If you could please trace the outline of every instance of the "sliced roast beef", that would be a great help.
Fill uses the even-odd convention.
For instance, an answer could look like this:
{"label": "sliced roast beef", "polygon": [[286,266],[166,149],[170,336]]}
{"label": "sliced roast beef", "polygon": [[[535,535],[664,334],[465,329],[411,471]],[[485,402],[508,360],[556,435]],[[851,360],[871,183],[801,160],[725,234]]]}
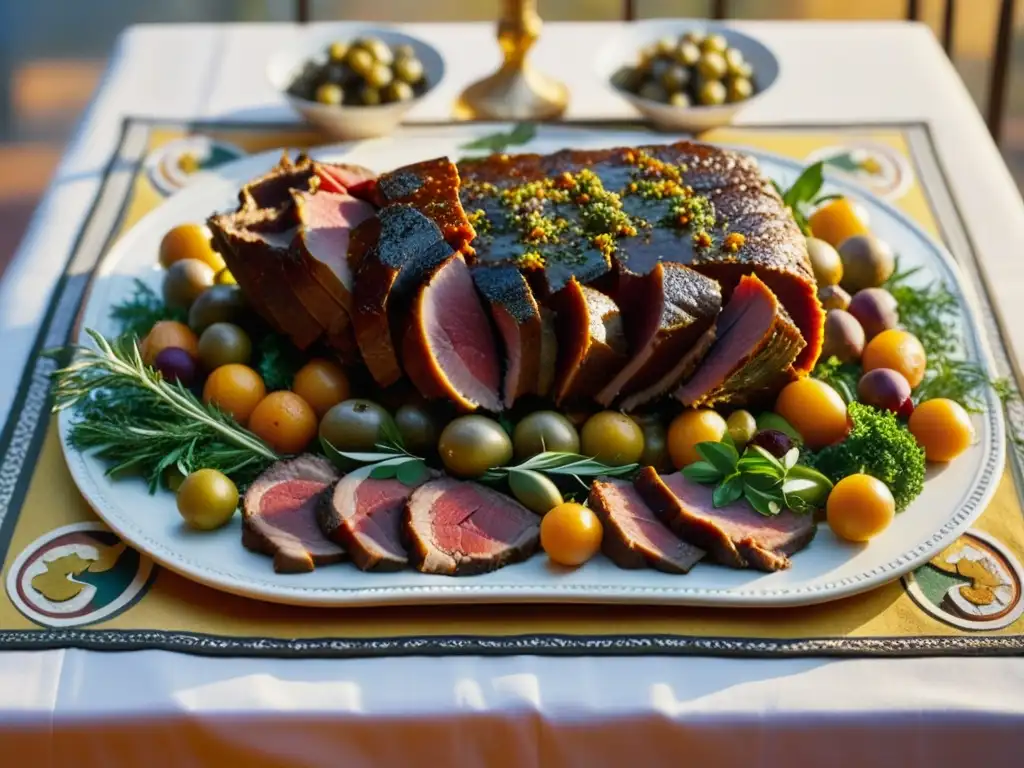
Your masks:
{"label": "sliced roast beef", "polygon": [[[621,274],[613,296],[623,315],[626,335],[632,355],[629,361],[596,396],[598,402],[607,408],[619,394],[629,395],[642,390],[650,398],[667,391],[689,372],[683,370],[674,381],[668,380],[669,374],[676,375],[679,362],[714,325],[721,307],[721,295],[717,284],[712,280],[682,265],[660,262],[647,275]],[[659,392],[652,392],[652,384],[665,387]]]}
{"label": "sliced roast beef", "polygon": [[711,405],[722,403],[740,404],[770,395],[787,381],[791,365],[806,344],[783,307],[765,284],[756,276],[744,275],[719,318],[716,341],[694,374],[674,394],[686,406]]}
{"label": "sliced roast beef", "polygon": [[381,206],[400,204],[412,206],[436,223],[452,249],[470,254],[474,251],[469,245],[475,236],[475,231],[464,211],[459,196],[460,180],[457,168],[446,156],[402,167],[381,175],[377,181],[377,194]]}
{"label": "sliced roast beef", "polygon": [[546,397],[550,394],[553,387],[557,371],[557,360],[558,348],[557,335],[555,327],[555,314],[550,308],[540,306],[541,328],[538,376],[535,394]]}
{"label": "sliced roast beef", "polygon": [[510,408],[518,398],[526,394],[536,392],[541,372],[542,340],[542,323],[540,309],[524,276],[511,265],[490,267],[479,266],[472,270],[473,281],[489,306],[491,316],[499,332],[503,345],[505,367],[502,390],[504,407]]}
{"label": "sliced roast beef", "polygon": [[277,331],[288,336],[299,349],[306,349],[322,336],[325,329],[309,311],[292,288],[286,269],[295,233],[294,209],[289,206],[282,208],[240,211],[230,214],[214,215],[207,222],[213,236],[213,241],[251,306]]}
{"label": "sliced roast beef", "polygon": [[307,156],[301,155],[294,163],[285,151],[276,166],[267,173],[251,181],[240,189],[239,198],[239,210],[251,211],[280,208],[289,202],[292,190],[313,192],[318,186],[320,181],[312,162]]}
{"label": "sliced roast beef", "polygon": [[403,527],[411,563],[421,572],[456,576],[482,573],[525,560],[536,551],[539,541],[540,518],[510,497],[479,484],[441,477],[415,489],[407,504]]}
{"label": "sliced roast beef", "polygon": [[628,348],[619,309],[613,300],[601,292],[579,284],[573,277],[562,290],[551,299],[551,306],[555,310],[558,353],[558,364],[554,397],[555,403],[572,402],[592,397],[618,373],[628,360]]}
{"label": "sliced roast beef", "polygon": [[713,561],[732,567],[772,571],[788,568],[790,563],[788,556],[806,547],[816,532],[813,516],[785,510],[774,516],[762,516],[742,500],[717,509],[713,504],[713,488],[687,480],[681,473],[661,476],[650,466],[641,470],[635,481],[636,489],[661,520],[685,540],[705,550]]}
{"label": "sliced roast beef", "polygon": [[348,194],[365,201],[369,199],[362,191],[375,182],[377,176],[372,170],[358,165],[342,163],[325,163],[313,161],[313,167],[320,179],[319,190],[326,192],[344,194]]}
{"label": "sliced roast beef", "polygon": [[408,563],[407,554],[401,540],[401,523],[406,502],[416,487],[407,485],[395,478],[379,479],[370,477],[374,467],[362,467],[348,474],[336,484],[318,509],[318,520],[323,533],[346,550],[357,567],[365,571],[391,571],[403,569]]}
{"label": "sliced roast beef", "polygon": [[272,557],[275,571],[281,573],[296,573],[312,571],[316,566],[342,561],[345,551],[324,536],[317,524],[317,510],[322,498],[338,478],[338,473],[326,459],[313,455],[304,455],[294,459],[277,462],[257,478],[246,492],[243,504],[242,543],[246,548]]}
{"label": "sliced roast beef", "polygon": [[492,411],[501,410],[500,388],[501,374],[497,347],[487,316],[476,292],[473,280],[461,254],[454,254],[437,267],[418,291],[410,309],[402,347],[404,367],[411,380],[425,398],[448,398],[463,410],[472,411],[479,407]]}
{"label": "sliced roast beef", "polygon": [[600,517],[604,530],[601,550],[619,567],[630,569],[650,567],[669,573],[687,573],[705,554],[704,550],[682,540],[663,523],[643,500],[632,484],[623,480],[610,479],[606,481],[596,480],[591,485],[588,505]]}
{"label": "sliced roast beef", "polygon": [[370,233],[379,226],[379,234],[360,261],[356,275],[352,319],[357,342],[365,364],[376,382],[382,386],[390,386],[403,375],[392,331],[392,319],[400,323],[408,310],[408,303],[414,291],[432,270],[453,254],[452,248],[446,243],[437,224],[415,208],[404,205],[390,205],[378,213],[379,225],[373,225],[368,220],[358,229],[352,240],[362,248],[368,239],[361,230],[364,226]]}

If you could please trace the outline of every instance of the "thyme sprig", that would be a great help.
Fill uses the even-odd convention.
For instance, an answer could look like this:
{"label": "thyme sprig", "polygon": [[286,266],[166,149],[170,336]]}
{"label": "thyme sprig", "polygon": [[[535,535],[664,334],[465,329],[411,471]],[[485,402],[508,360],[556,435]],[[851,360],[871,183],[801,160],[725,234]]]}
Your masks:
{"label": "thyme sprig", "polygon": [[70,444],[80,451],[92,450],[109,465],[107,474],[139,473],[146,478],[151,492],[155,492],[165,471],[174,466],[184,475],[201,468],[217,469],[243,485],[280,457],[269,446],[220,410],[202,403],[179,383],[169,383],[143,361],[134,336],[125,335],[111,341],[92,329],[86,330],[96,347],[72,346],[70,363],[53,374],[54,413],[72,408],[76,416],[69,431]]}

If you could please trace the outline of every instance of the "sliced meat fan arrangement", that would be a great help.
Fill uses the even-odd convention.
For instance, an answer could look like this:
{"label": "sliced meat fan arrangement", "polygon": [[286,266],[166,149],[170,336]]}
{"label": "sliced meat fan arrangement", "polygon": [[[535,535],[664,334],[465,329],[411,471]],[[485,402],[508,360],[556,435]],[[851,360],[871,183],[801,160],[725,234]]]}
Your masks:
{"label": "sliced meat fan arrangement", "polygon": [[284,158],[278,168],[242,188],[238,210],[208,220],[217,245],[254,310],[302,349],[322,348],[349,365],[361,364],[378,386],[389,387],[407,378],[425,397],[452,399],[463,411],[507,409],[525,395],[551,396],[558,405],[600,404],[630,410],[667,395],[686,405],[738,405],[771,397],[788,379],[808,371],[821,351],[823,315],[802,234],[773,186],[760,173],[753,158],[705,145],[682,142],[671,145],[534,155],[498,155],[456,164],[439,157],[374,177],[366,168]]}
{"label": "sliced meat fan arrangement", "polygon": [[[597,405],[630,411],[666,397],[686,406],[734,406],[768,400],[787,382],[809,371],[821,351],[823,316],[803,236],[779,195],[749,156],[682,141],[671,145],[538,155],[499,155],[454,164],[442,157],[376,175],[362,167],[283,158],[276,169],[242,188],[237,210],[208,219],[216,244],[253,309],[299,348],[332,355],[382,388],[409,382],[424,398],[446,400],[462,411],[502,412],[529,395],[571,408]],[[245,494],[244,546],[273,557],[275,570],[296,573],[349,558],[362,571],[391,571],[412,567],[427,573],[454,576],[487,572],[528,558],[539,546],[540,517],[487,485],[448,478],[432,471],[412,486],[364,467],[341,477],[323,458],[304,456],[274,465]],[[807,545],[815,532],[813,518],[786,510],[766,519],[741,502],[716,509],[709,488],[647,467],[634,480],[598,479],[591,484],[589,504],[604,524],[603,553],[618,566],[685,574],[699,562],[769,571],[788,568],[790,555]]]}

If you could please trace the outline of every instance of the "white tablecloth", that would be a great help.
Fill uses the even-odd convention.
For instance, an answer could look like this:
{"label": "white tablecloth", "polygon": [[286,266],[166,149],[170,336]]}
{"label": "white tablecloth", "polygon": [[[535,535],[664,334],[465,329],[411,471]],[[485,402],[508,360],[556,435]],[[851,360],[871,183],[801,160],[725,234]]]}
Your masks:
{"label": "white tablecloth", "polygon": [[[456,765],[603,765],[830,766],[1019,765],[1024,701],[1024,661],[1016,659],[828,660],[732,660],[693,658],[415,658],[332,661],[202,658],[156,651],[114,654],[69,650],[0,654],[0,765],[56,766],[225,765],[223,747],[253,765],[402,765],[422,762]],[[776,89],[741,114],[740,124],[927,121],[1001,312],[1016,362],[1024,358],[1024,264],[1015,254],[1024,237],[1024,212],[1019,194],[958,76],[926,27],[906,24],[750,22],[737,25],[764,40],[781,58],[782,74]],[[109,71],[0,289],[0,421],[5,419],[45,308],[95,193],[124,116],[285,121],[291,116],[261,76],[266,57],[302,30],[292,25],[137,26],[120,37]],[[594,52],[616,28],[610,24],[548,23],[534,56],[539,66],[566,79],[572,94],[570,118],[630,117],[629,108],[591,74]],[[410,114],[411,121],[447,119],[456,93],[498,63],[491,24],[444,24],[407,27],[446,52],[448,80]]]}

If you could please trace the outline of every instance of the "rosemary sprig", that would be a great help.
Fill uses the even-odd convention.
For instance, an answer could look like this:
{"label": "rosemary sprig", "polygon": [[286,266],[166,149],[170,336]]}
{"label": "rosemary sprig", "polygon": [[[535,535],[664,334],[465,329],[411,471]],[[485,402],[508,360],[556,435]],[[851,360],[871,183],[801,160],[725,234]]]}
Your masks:
{"label": "rosemary sprig", "polygon": [[583,478],[592,478],[604,476],[617,477],[629,477],[639,469],[639,465],[634,463],[618,466],[607,465],[592,458],[578,454],[566,452],[547,451],[536,455],[517,465],[495,468],[485,473],[479,480],[489,483],[499,483],[507,479],[509,472],[517,470],[533,470],[543,474],[573,478],[587,488]]}
{"label": "rosemary sprig", "polygon": [[137,472],[146,478],[152,493],[158,488],[163,472],[174,465],[185,475],[199,468],[218,469],[242,485],[279,458],[270,447],[217,408],[205,405],[178,383],[170,384],[142,360],[134,337],[122,336],[111,342],[92,329],[86,330],[97,348],[74,347],[71,363],[53,374],[54,413],[72,408],[78,418],[72,423],[69,436],[71,444],[78,450],[95,450],[98,456],[109,463],[108,475]]}

